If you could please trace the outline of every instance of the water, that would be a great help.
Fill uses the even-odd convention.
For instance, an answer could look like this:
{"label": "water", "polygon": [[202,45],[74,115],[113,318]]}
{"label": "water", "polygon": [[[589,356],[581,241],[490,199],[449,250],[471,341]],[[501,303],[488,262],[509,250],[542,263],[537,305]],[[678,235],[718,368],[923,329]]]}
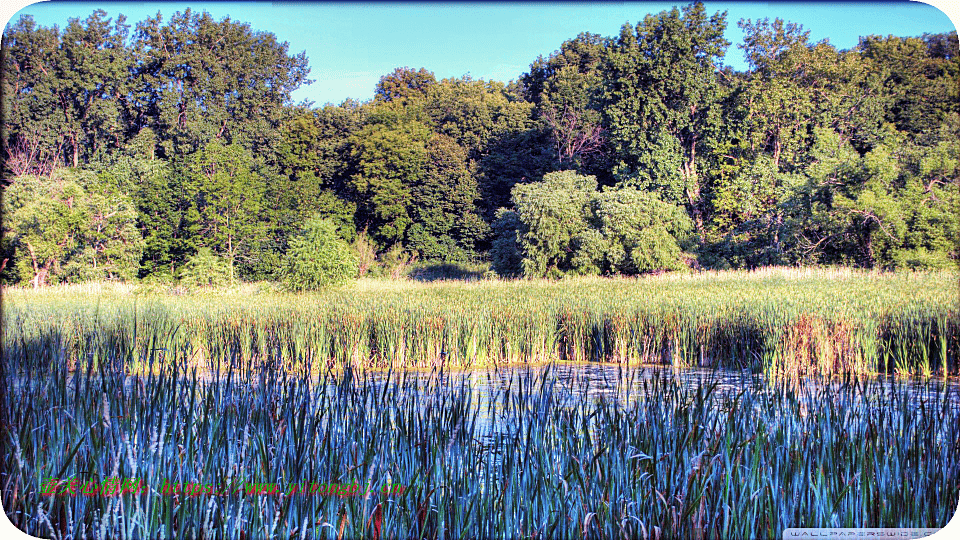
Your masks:
{"label": "water", "polygon": [[668,366],[651,366],[625,367],[609,364],[588,364],[560,363],[551,365],[477,369],[468,371],[438,372],[372,373],[365,382],[381,388],[389,375],[395,384],[401,379],[411,398],[416,394],[418,403],[440,404],[463,390],[478,411],[475,436],[487,439],[511,433],[515,426],[497,422],[509,400],[515,407],[521,394],[533,397],[525,406],[546,410],[552,403],[567,408],[583,407],[588,411],[602,402],[629,408],[639,399],[649,399],[655,382],[680,385],[692,398],[698,387],[705,391],[709,388],[711,397],[718,405],[728,402],[745,392],[755,395],[754,409],[764,409],[764,398],[783,391],[784,386],[796,393],[804,416],[821,407],[823,399],[842,399],[847,413],[863,416],[877,413],[893,401],[907,401],[911,407],[934,406],[943,399],[948,399],[952,407],[960,407],[960,381],[937,379],[898,379],[879,377],[844,381],[809,378],[773,383],[760,374],[724,369],[691,368],[675,369]]}

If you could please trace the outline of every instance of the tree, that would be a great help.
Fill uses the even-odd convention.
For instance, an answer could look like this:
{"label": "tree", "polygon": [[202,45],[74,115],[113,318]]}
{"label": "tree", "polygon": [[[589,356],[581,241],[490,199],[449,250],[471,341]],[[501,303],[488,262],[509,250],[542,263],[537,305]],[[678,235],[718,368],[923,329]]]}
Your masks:
{"label": "tree", "polygon": [[416,70],[406,67],[398,68],[391,73],[380,78],[374,93],[375,99],[389,102],[396,100],[404,102],[423,98],[431,86],[437,83],[433,73],[423,68]]}
{"label": "tree", "polygon": [[84,220],[78,235],[78,251],[63,267],[68,279],[79,281],[96,281],[106,279],[131,280],[137,278],[144,247],[141,233],[137,226],[137,211],[133,200],[116,184],[103,176],[98,177],[88,173],[82,184],[86,196],[78,201]]}
{"label": "tree", "polygon": [[186,229],[190,236],[190,241],[194,248],[209,247],[218,255],[225,257],[229,263],[231,282],[237,278],[237,263],[243,263],[247,271],[262,255],[260,247],[263,240],[264,224],[260,218],[265,180],[256,169],[253,157],[237,144],[225,146],[214,140],[190,158],[187,168],[189,176],[184,189],[185,198],[192,202],[185,214]]}
{"label": "tree", "polygon": [[210,286],[220,286],[233,282],[229,263],[221,257],[214,254],[209,247],[200,247],[195,254],[191,255],[180,269],[179,274],[180,282],[185,285],[201,287]]}
{"label": "tree", "polygon": [[337,234],[335,224],[317,215],[307,221],[301,234],[291,239],[289,249],[284,259],[282,277],[287,286],[293,290],[311,290],[342,283],[357,277],[358,267],[358,260],[348,244]]}
{"label": "tree", "polygon": [[506,278],[519,277],[523,275],[523,255],[520,236],[524,226],[518,214],[514,211],[501,208],[498,212],[495,220],[492,226],[494,235],[490,251],[490,256],[493,270],[499,275]]}
{"label": "tree", "polygon": [[448,136],[467,152],[468,166],[475,174],[480,195],[480,210],[485,219],[492,221],[497,208],[509,204],[510,191],[516,183],[540,177],[553,169],[549,139],[534,119],[534,105],[523,99],[519,88],[494,81],[477,80],[465,77],[446,79],[431,87],[422,106],[435,133]]}
{"label": "tree", "polygon": [[410,211],[412,206],[411,187],[420,181],[424,173],[426,154],[425,144],[430,136],[430,129],[417,121],[408,121],[392,126],[378,123],[367,125],[351,138],[351,158],[356,164],[356,173],[351,177],[350,182],[358,200],[358,216],[360,224],[370,227],[371,232],[381,243],[389,245],[401,241],[412,222]]}
{"label": "tree", "polygon": [[304,221],[318,211],[334,220],[345,237],[352,241],[356,233],[355,218],[357,206],[355,201],[348,200],[352,194],[348,184],[352,171],[350,137],[359,131],[366,117],[366,109],[355,102],[348,100],[339,106],[327,105],[319,109],[300,107],[288,109],[279,129],[279,140],[273,160],[278,171],[275,180],[267,186],[265,194],[269,217],[269,236],[275,249],[280,252],[286,252],[288,239],[298,232]]}
{"label": "tree", "polygon": [[923,267],[944,268],[956,265],[957,251],[956,240],[960,227],[955,208],[960,202],[958,192],[957,129],[945,126],[941,134],[951,142],[942,141],[935,146],[917,146],[905,143],[902,133],[891,131],[883,143],[861,157],[837,132],[817,129],[810,164],[805,168],[802,178],[782,206],[787,219],[785,230],[788,234],[785,254],[802,263],[853,264],[864,267],[896,268],[901,267],[918,268]]}
{"label": "tree", "polygon": [[806,146],[807,126],[814,117],[815,97],[809,85],[818,83],[804,80],[806,71],[810,70],[809,33],[800,25],[785,22],[778,18],[771,23],[768,18],[758,21],[742,20],[737,24],[744,32],[744,43],[740,45],[751,68],[741,99],[744,104],[747,139],[752,155],[765,151],[771,153],[773,172],[780,171],[783,158],[791,165],[797,161],[801,149]]}
{"label": "tree", "polygon": [[502,209],[494,226],[496,235],[491,252],[495,270],[503,276],[559,277],[566,274],[628,274],[681,269],[687,266],[679,241],[685,240],[693,227],[683,208],[659,200],[654,194],[642,192],[630,187],[598,191],[595,177],[578,175],[573,170],[546,174],[541,182],[516,186],[513,191],[514,211]]}
{"label": "tree", "polygon": [[152,274],[160,274],[172,277],[174,273],[174,262],[182,259],[190,250],[186,242],[183,219],[189,203],[183,195],[183,175],[168,161],[154,157],[155,140],[148,127],[127,144],[127,153],[116,157],[114,162],[101,173],[101,177],[119,186],[122,191],[129,194],[135,206],[137,214],[137,224],[144,241],[143,255],[140,264],[140,278]]}
{"label": "tree", "polygon": [[426,143],[426,159],[423,176],[412,186],[411,194],[416,203],[412,208],[413,224],[408,232],[408,247],[417,251],[424,260],[452,262],[462,262],[472,257],[477,244],[487,236],[489,228],[478,215],[476,203],[479,198],[476,176],[469,163],[466,150],[461,147],[450,137],[443,135],[435,135]]}
{"label": "tree", "polygon": [[5,233],[17,253],[16,262],[21,280],[39,288],[57,280],[74,281],[106,279],[131,279],[136,277],[144,243],[136,226],[136,210],[130,198],[110,182],[99,178],[93,172],[59,168],[49,180],[31,176],[16,177],[4,194]]}
{"label": "tree", "polygon": [[120,148],[126,140],[130,122],[129,94],[131,81],[128,75],[134,63],[126,42],[129,27],[122,15],[114,21],[106,17],[106,11],[96,10],[86,20],[70,19],[64,30],[37,27],[31,17],[22,17],[5,36],[7,57],[4,67],[5,98],[10,99],[6,124],[13,153],[9,154],[13,163],[21,165],[19,173],[48,172],[54,167],[44,166],[44,162],[65,163],[77,168],[109,150]]}
{"label": "tree", "polygon": [[248,149],[272,148],[276,141],[276,129],[281,119],[284,106],[290,104],[292,91],[306,83],[309,70],[305,53],[289,56],[287,42],[279,43],[273,34],[252,30],[249,24],[232,21],[229,17],[216,22],[208,12],[197,13],[188,8],[183,12],[176,12],[165,25],[160,14],[139,23],[136,28],[133,47],[139,59],[135,80],[137,91],[133,96],[137,110],[143,112],[136,122],[152,126],[159,134],[163,156],[168,157],[195,152],[214,139],[226,146],[234,141]]}
{"label": "tree", "polygon": [[566,273],[576,271],[582,267],[573,263],[581,235],[591,227],[588,220],[591,216],[590,209],[591,200],[597,187],[596,177],[580,176],[572,170],[546,174],[541,182],[516,185],[511,193],[516,213],[523,226],[520,232],[520,248],[524,255],[522,266],[524,275],[542,277],[558,277]]}
{"label": "tree", "polygon": [[537,105],[538,115],[552,139],[558,168],[587,167],[590,172],[603,173],[609,168],[603,159],[605,139],[599,100],[603,79],[603,64],[609,40],[596,34],[582,33],[575,39],[564,42],[559,49],[548,58],[538,57],[522,80],[527,99]]}
{"label": "tree", "polygon": [[700,2],[682,8],[648,16],[634,28],[624,24],[619,38],[609,51],[603,95],[603,110],[614,155],[614,176],[620,184],[659,190],[666,201],[684,203],[695,220],[698,232],[703,235],[704,215],[703,184],[699,167],[721,125],[719,102],[722,98],[717,77],[717,64],[729,43],[723,39],[726,13],[717,13],[708,18]]}
{"label": "tree", "polygon": [[44,182],[34,176],[16,177],[4,193],[4,232],[17,252],[16,260],[19,276],[22,281],[31,283],[34,288],[45,286],[61,274],[63,264],[76,250],[78,232],[84,222],[80,206],[74,203],[83,196],[82,188],[74,182],[60,177],[53,181]]}
{"label": "tree", "polygon": [[880,73],[884,97],[884,119],[894,124],[898,130],[914,133],[934,131],[952,114],[960,111],[960,56],[957,52],[957,32],[945,34],[926,34],[922,37],[869,36],[861,38],[857,49],[865,60],[872,61],[874,70]]}
{"label": "tree", "polygon": [[634,274],[670,270],[680,270],[686,268],[684,257],[678,240],[686,237],[692,229],[692,223],[682,208],[659,200],[655,195],[630,188],[604,190],[595,197],[594,210],[600,225],[599,234],[602,239],[602,259],[597,261],[604,271],[617,274]]}

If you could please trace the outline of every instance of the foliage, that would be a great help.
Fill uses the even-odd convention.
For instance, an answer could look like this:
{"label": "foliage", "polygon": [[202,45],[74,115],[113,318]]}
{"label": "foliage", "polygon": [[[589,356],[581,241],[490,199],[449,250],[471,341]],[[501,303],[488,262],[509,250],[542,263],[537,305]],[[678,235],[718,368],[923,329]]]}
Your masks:
{"label": "foliage", "polygon": [[[154,146],[151,134],[139,139],[145,143],[140,149],[128,144],[128,150],[134,155],[122,155],[100,175],[103,179],[119,186],[132,197],[137,213],[137,226],[144,241],[143,255],[140,264],[141,276],[157,273],[171,274],[176,263],[188,249],[183,235],[182,224],[186,203],[177,196],[183,188],[182,177],[168,161],[152,157]],[[141,134],[149,133],[148,127]]]}
{"label": "foliage", "polygon": [[306,290],[317,289],[346,282],[357,277],[358,269],[358,259],[349,246],[338,233],[334,223],[318,214],[307,221],[301,234],[291,239],[289,248],[285,256],[282,277],[287,287],[293,290]]}
{"label": "foliage", "polygon": [[497,214],[497,218],[493,225],[494,237],[490,250],[490,254],[493,270],[503,277],[511,278],[523,275],[523,254],[521,246],[521,231],[524,226],[517,212],[501,208]]}
{"label": "foliage", "polygon": [[429,137],[430,129],[415,120],[393,127],[382,124],[369,124],[351,138],[351,158],[356,164],[356,173],[350,178],[351,186],[359,198],[358,210],[360,223],[371,228],[371,233],[378,241],[389,244],[402,240],[412,221],[410,214],[413,204],[410,187],[421,180],[426,160],[426,142]]}
{"label": "foliage", "polygon": [[353,251],[357,254],[358,262],[358,277],[363,277],[370,271],[376,268],[377,261],[376,257],[377,251],[377,245],[370,239],[366,227],[358,234],[352,245]]}
{"label": "foliage", "polygon": [[707,17],[702,3],[695,3],[683,8],[648,16],[635,27],[625,24],[610,51],[606,69],[602,110],[609,126],[610,140],[616,156],[612,173],[620,184],[658,191],[666,202],[685,204],[702,235],[704,225],[703,186],[700,169],[720,128],[720,107],[721,89],[717,79],[718,65],[729,43],[722,38],[726,25],[724,12]]}
{"label": "foliage", "polygon": [[413,217],[414,223],[408,232],[408,247],[420,253],[424,260],[464,262],[474,255],[476,246],[486,238],[489,228],[478,214],[476,202],[479,198],[475,172],[471,170],[466,150],[458,145],[452,138],[444,135],[434,135],[426,144],[426,161],[423,174],[412,187],[411,196],[418,202],[414,207]]}
{"label": "foliage", "polygon": [[10,164],[18,167],[14,174],[34,173],[45,174],[63,163],[78,168],[105,152],[118,149],[126,139],[135,115],[123,98],[132,91],[130,73],[134,67],[133,53],[126,45],[129,29],[122,15],[113,20],[102,10],[95,10],[86,20],[70,19],[65,29],[38,27],[30,17],[23,17],[4,34],[6,59],[3,65],[5,98],[16,102],[4,120],[15,151]]}
{"label": "foliage", "polygon": [[416,262],[418,257],[418,253],[405,251],[400,244],[396,244],[380,255],[378,259],[382,270],[390,278],[396,280],[407,276]]}
{"label": "foliage", "polygon": [[255,31],[247,24],[225,19],[216,22],[208,12],[195,12],[188,8],[182,12],[174,13],[165,24],[159,14],[137,24],[132,50],[142,60],[136,67],[136,106],[149,117],[160,137],[163,155],[171,159],[178,154],[197,151],[210,141],[217,140],[225,146],[235,142],[249,149],[270,148],[274,144],[283,106],[291,103],[290,93],[307,81],[308,68],[305,53],[289,56],[287,43],[278,43],[273,34]]}
{"label": "foliage", "polygon": [[579,263],[575,256],[583,235],[589,228],[591,198],[597,187],[595,176],[579,176],[573,171],[562,171],[545,175],[542,182],[518,185],[512,190],[512,198],[516,213],[523,227],[520,233],[520,248],[524,255],[522,266],[524,275],[542,277],[559,277],[567,272],[590,273],[591,268]]}
{"label": "foliage", "polygon": [[659,200],[656,196],[630,188],[615,190],[609,189],[595,197],[595,210],[600,226],[600,234],[603,240],[603,267],[608,273],[633,274],[669,270],[686,269],[678,242],[691,232],[692,224],[689,218],[681,208]]}
{"label": "foliage", "polygon": [[375,98],[384,101],[405,101],[414,99],[418,97],[422,98],[436,82],[435,75],[424,68],[417,70],[406,67],[397,68],[391,73],[380,78],[375,91]]}
{"label": "foliage", "polygon": [[114,184],[101,180],[91,172],[72,169],[57,169],[49,179],[32,176],[16,177],[4,194],[4,235],[19,253],[16,264],[21,280],[39,288],[53,281],[78,281],[112,279],[132,279],[136,277],[143,248],[143,241],[136,226],[136,212],[131,199]]}
{"label": "foliage", "polygon": [[[110,240],[81,236],[76,225],[95,209],[66,208],[45,186],[37,193],[51,204],[33,206],[34,225],[0,241],[0,273],[7,282],[52,281],[173,275],[178,262],[205,246],[228,261],[234,278],[253,280],[275,277],[299,227],[317,213],[334,222],[341,237],[352,243],[364,229],[362,271],[392,272],[382,266],[386,246],[436,265],[489,262],[502,276],[637,273],[687,268],[754,268],[767,265],[843,265],[887,269],[952,267],[959,255],[956,213],[960,127],[960,59],[955,32],[909,37],[864,35],[853,49],[840,50],[827,41],[813,42],[802,25],[780,19],[740,20],[745,71],[724,67],[726,12],[710,13],[698,2],[647,16],[611,37],[582,33],[532,62],[527,72],[511,83],[462,77],[438,80],[427,68],[399,67],[381,78],[371,101],[323,105],[292,102],[292,91],[309,82],[306,55],[289,53],[287,44],[245,23],[190,10],[131,24],[100,9],[61,28],[45,28],[24,16],[6,31],[2,72],[4,185],[26,177],[48,178],[65,165],[93,173],[80,189],[100,206],[133,204],[140,241],[118,220]],[[564,196],[549,193],[540,182],[563,170],[594,179],[590,188],[563,187]],[[681,226],[674,208],[682,208],[694,229]],[[29,246],[43,251],[35,269]]]}
{"label": "foliage", "polygon": [[541,56],[531,65],[530,70],[522,79],[527,99],[536,104],[541,122],[553,141],[558,168],[575,168],[588,171],[592,174],[609,175],[609,165],[604,158],[606,143],[600,110],[600,96],[603,80],[603,65],[609,44],[607,39],[595,34],[582,33],[575,39],[564,42],[559,50],[546,59]]}
{"label": "foliage", "polygon": [[179,270],[179,282],[184,285],[191,286],[218,286],[233,283],[229,261],[217,255],[208,247],[200,247],[197,252],[188,258],[186,262]]}
{"label": "foliage", "polygon": [[231,280],[238,279],[237,264],[244,263],[248,269],[261,255],[260,243],[264,233],[264,228],[259,216],[262,207],[264,183],[250,154],[237,144],[226,146],[214,141],[192,156],[187,167],[188,176],[184,189],[187,200],[192,201],[183,216],[194,247],[209,247],[219,256],[225,257],[229,263]]}
{"label": "foliage", "polygon": [[495,225],[497,236],[492,250],[493,266],[502,276],[522,275],[537,277],[559,277],[566,274],[633,274],[686,268],[677,239],[686,238],[692,224],[685,213],[676,206],[659,200],[655,195],[631,188],[609,189],[598,193],[595,177],[577,175],[573,170],[546,174],[542,182],[515,186],[513,193],[514,211],[501,213]]}

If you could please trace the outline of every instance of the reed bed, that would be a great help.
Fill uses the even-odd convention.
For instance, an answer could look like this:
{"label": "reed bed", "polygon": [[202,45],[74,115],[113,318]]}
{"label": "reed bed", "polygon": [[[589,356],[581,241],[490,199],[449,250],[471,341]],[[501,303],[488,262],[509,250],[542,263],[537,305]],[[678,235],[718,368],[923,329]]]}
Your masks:
{"label": "reed bed", "polygon": [[[0,494],[8,520],[30,535],[55,538],[547,538],[770,538],[790,527],[941,527],[952,517],[960,497],[960,391],[956,382],[958,338],[956,275],[767,270],[639,279],[415,284],[365,281],[350,289],[292,296],[257,286],[176,295],[97,285],[41,291],[5,290],[0,371]],[[573,384],[550,367],[552,361],[618,361],[615,397],[591,391],[589,378]],[[631,367],[638,363],[739,368],[754,375],[750,384],[724,387],[715,373],[692,382],[661,366]],[[292,485],[355,484],[372,489],[364,496],[288,495]],[[63,494],[73,480],[96,487],[114,479],[136,480],[141,489],[106,495]],[[163,493],[163,483],[229,486],[221,495],[201,492]],[[493,367],[492,378],[480,394],[460,368]],[[277,484],[279,493],[247,492],[250,484]],[[893,374],[946,375],[908,378]]]}
{"label": "reed bed", "polygon": [[[141,378],[125,375],[120,362],[86,360],[70,375],[63,364],[36,364],[23,378],[6,381],[0,496],[7,516],[20,530],[43,538],[775,538],[787,527],[943,527],[952,516],[960,496],[960,397],[957,385],[932,378],[916,383],[900,379],[802,379],[798,385],[762,381],[739,388],[722,388],[709,375],[690,384],[659,368],[624,368],[617,380],[619,400],[594,395],[583,382],[570,401],[551,370],[506,373],[485,401],[479,400],[463,374],[357,373],[350,369],[318,378],[265,369],[249,380],[236,376],[240,369],[214,370],[202,379],[179,350],[166,366]],[[63,492],[71,478],[99,485],[113,478],[135,479],[146,489],[111,495],[48,495],[53,477]],[[238,486],[277,482],[278,494],[239,491],[163,494],[164,482]],[[305,482],[370,485],[369,496],[290,495],[290,486]]]}
{"label": "reed bed", "polygon": [[880,274],[848,270],[767,269],[755,272],[710,272],[629,279],[587,278],[561,281],[401,282],[362,281],[354,287],[312,294],[287,294],[255,285],[183,295],[144,293],[131,286],[84,285],[36,291],[17,289],[4,290],[4,348],[13,367],[24,362],[30,342],[58,343],[48,354],[67,354],[69,366],[80,358],[111,356],[135,372],[156,355],[185,350],[190,363],[201,368],[211,359],[222,366],[236,356],[250,363],[290,369],[304,365],[336,369],[470,367],[519,364],[557,360],[743,368],[796,377],[808,374],[881,373],[957,375],[960,371],[960,303],[957,272]]}

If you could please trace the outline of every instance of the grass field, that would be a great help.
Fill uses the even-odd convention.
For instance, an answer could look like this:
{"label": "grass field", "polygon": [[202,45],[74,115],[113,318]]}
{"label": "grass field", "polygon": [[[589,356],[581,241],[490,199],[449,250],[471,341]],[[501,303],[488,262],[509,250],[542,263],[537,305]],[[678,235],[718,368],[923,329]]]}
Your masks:
{"label": "grass field", "polygon": [[[943,527],[956,510],[960,494],[960,386],[957,382],[958,316],[957,274],[872,274],[849,271],[767,271],[611,280],[432,283],[364,281],[348,289],[305,295],[286,295],[261,284],[175,295],[120,284],[4,291],[2,434],[0,493],[8,520],[32,535],[56,538],[464,538],[770,538],[790,527]],[[631,399],[599,398],[584,386],[567,395],[550,361],[619,361],[617,388]],[[629,367],[638,363],[749,369],[757,375],[741,388],[724,388],[709,373],[692,382],[661,366]],[[283,486],[278,494],[162,492],[164,483],[238,486],[261,483]],[[462,372],[437,372],[439,367],[495,367],[499,381],[481,403]],[[286,495],[298,482],[371,486],[371,496]],[[107,494],[92,491],[119,479],[140,488]],[[529,362],[544,362],[549,367],[526,372]]]}
{"label": "grass field", "polygon": [[771,270],[756,272],[708,273],[628,279],[585,279],[561,281],[394,282],[365,280],[352,287],[323,293],[291,295],[254,285],[181,295],[139,290],[132,286],[72,286],[41,291],[7,290],[4,296],[5,349],[14,365],[44,355],[65,355],[68,366],[81,356],[120,362],[134,370],[161,356],[165,362],[185,362],[206,371],[218,366],[300,369],[387,368],[473,367],[559,360],[730,367],[789,374],[893,373],[958,374],[960,343],[960,303],[957,273],[876,274],[844,270]]}

